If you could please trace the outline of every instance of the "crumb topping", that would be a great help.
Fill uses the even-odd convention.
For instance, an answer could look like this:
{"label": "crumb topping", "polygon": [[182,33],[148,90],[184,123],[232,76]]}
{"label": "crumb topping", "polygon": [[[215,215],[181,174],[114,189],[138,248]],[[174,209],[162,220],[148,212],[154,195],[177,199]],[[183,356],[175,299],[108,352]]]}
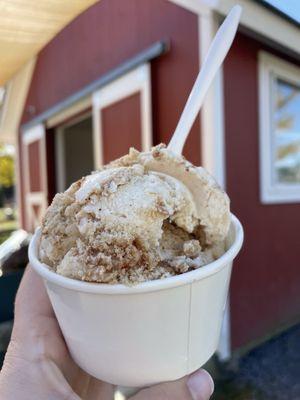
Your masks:
{"label": "crumb topping", "polygon": [[141,153],[134,149],[130,150],[129,154],[76,182],[65,192],[56,195],[43,220],[39,259],[56,272],[62,275],[85,281],[114,284],[119,283],[130,285],[149,280],[160,279],[172,276],[198,268],[214,260],[224,252],[224,239],[229,229],[229,204],[227,196],[204,170],[195,167],[184,159],[169,152],[164,145],[159,145],[147,153]]}

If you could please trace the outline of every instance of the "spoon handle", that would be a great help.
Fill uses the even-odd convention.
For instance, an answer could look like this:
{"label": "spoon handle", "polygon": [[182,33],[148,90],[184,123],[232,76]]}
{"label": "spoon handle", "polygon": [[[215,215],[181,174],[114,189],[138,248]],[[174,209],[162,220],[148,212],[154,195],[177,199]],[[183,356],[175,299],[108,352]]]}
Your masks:
{"label": "spoon handle", "polygon": [[218,30],[210,47],[207,55],[190,94],[174,133],[168,146],[169,149],[178,154],[182,153],[183,147],[187,138],[194,121],[200,109],[206,94],[217,72],[228,52],[230,48],[236,33],[242,9],[240,5],[235,5],[232,9]]}

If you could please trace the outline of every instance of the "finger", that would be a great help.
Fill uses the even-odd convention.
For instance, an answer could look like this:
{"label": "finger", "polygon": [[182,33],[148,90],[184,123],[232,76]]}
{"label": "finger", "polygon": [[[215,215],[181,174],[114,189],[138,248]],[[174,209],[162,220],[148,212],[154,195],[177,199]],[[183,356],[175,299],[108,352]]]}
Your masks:
{"label": "finger", "polygon": [[176,400],[208,400],[212,395],[214,388],[214,384],[210,375],[205,370],[201,369],[190,375],[176,381],[163,383],[162,383],[140,391],[135,396],[131,397],[131,400],[165,400],[169,399]]}
{"label": "finger", "polygon": [[17,294],[15,305],[15,317],[12,335],[12,339],[10,343],[9,350],[15,355],[21,355],[28,360],[35,360],[45,356],[55,360],[59,367],[66,364],[72,364],[68,362],[69,356],[63,339],[55,317],[42,280],[28,264],[26,269]]}
{"label": "finger", "polygon": [[15,317],[12,338],[27,337],[34,334],[34,330],[38,336],[46,335],[48,331],[51,332],[55,331],[55,337],[61,336],[58,328],[50,302],[42,280],[32,268],[29,264],[26,269],[16,296],[15,307]]}
{"label": "finger", "polygon": [[53,316],[53,312],[43,281],[33,269],[29,264],[26,269],[20,285],[19,289],[17,293],[15,305],[15,314],[21,314],[16,316],[24,316],[28,319],[37,315],[49,316]]}
{"label": "finger", "polygon": [[115,387],[112,385],[108,383],[103,382],[91,376],[90,377],[90,378],[88,386],[86,391],[83,396],[82,394],[81,396],[82,400],[92,400],[90,399],[97,400],[112,400],[114,397],[114,393]]}
{"label": "finger", "polygon": [[200,369],[194,373],[188,378],[187,382],[187,386],[193,400],[205,400],[210,398],[214,390],[214,383],[212,378],[209,373],[205,370],[204,369]]}

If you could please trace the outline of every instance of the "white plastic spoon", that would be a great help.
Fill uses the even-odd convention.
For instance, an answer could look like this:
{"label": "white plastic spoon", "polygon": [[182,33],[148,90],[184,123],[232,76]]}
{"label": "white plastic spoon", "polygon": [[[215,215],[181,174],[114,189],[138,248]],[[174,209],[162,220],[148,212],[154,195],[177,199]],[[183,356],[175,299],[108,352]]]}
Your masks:
{"label": "white plastic spoon", "polygon": [[173,135],[169,143],[168,148],[177,154],[181,154],[185,143],[193,123],[200,109],[206,94],[219,68],[222,64],[230,48],[236,33],[239,22],[242,9],[240,5],[236,5],[232,9],[217,32],[215,37],[210,47],[207,55],[190,94]]}

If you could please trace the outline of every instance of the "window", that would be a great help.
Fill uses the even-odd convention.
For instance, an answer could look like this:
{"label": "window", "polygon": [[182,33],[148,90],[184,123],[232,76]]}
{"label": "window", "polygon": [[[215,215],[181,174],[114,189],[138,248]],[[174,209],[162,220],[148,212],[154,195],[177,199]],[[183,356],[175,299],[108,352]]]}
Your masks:
{"label": "window", "polygon": [[300,68],[297,67],[278,58],[262,52],[259,59],[259,80],[260,114],[260,179],[261,199],[263,203],[277,203],[300,202]]}

